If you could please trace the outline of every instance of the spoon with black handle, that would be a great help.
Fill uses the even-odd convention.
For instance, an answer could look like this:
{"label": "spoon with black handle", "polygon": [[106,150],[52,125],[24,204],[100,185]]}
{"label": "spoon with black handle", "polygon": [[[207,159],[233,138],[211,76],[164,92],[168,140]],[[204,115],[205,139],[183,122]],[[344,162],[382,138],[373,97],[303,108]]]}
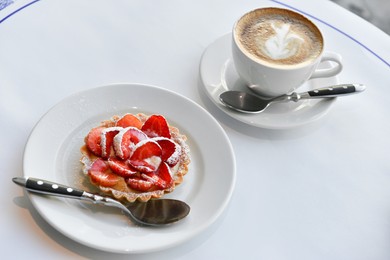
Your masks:
{"label": "spoon with black handle", "polygon": [[126,206],[120,202],[114,199],[74,188],[40,179],[28,177],[28,178],[16,177],[12,179],[14,183],[24,187],[30,191],[47,195],[63,197],[88,201],[98,204],[102,204],[106,206],[111,206],[119,208],[136,224],[144,226],[159,226],[174,223],[185,217],[189,214],[190,208],[185,202],[172,199],[153,199],[146,202],[136,202],[130,203]]}
{"label": "spoon with black handle", "polygon": [[365,86],[361,84],[340,84],[342,85],[337,85],[311,90],[307,92],[299,93],[294,92],[290,94],[283,95],[273,98],[265,98],[252,94],[246,92],[238,91],[227,91],[222,93],[219,97],[220,101],[226,106],[234,110],[245,113],[259,113],[263,111],[270,105],[274,103],[292,101],[297,102],[304,99],[330,98],[344,96],[346,95],[359,93],[365,90]]}

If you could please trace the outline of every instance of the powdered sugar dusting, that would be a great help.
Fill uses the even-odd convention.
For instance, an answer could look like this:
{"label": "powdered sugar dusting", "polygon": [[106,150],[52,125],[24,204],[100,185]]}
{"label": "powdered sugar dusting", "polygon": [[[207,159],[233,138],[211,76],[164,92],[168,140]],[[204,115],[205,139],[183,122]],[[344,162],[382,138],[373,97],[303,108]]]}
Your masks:
{"label": "powdered sugar dusting", "polygon": [[107,133],[112,132],[119,132],[124,128],[120,127],[107,127],[109,128],[105,128],[102,132],[101,137],[102,157],[105,157],[109,155],[110,153],[110,151],[107,151]]}
{"label": "powdered sugar dusting", "polygon": [[165,137],[155,137],[152,139],[158,142],[159,141],[165,141],[172,142],[174,145],[174,151],[170,157],[166,159],[166,162],[170,165],[174,165],[179,161],[181,152],[182,152],[181,146],[174,141]]}
{"label": "powdered sugar dusting", "polygon": [[130,130],[131,134],[135,135],[137,139],[141,140],[143,139],[147,139],[147,136],[141,131],[137,128],[133,127],[125,127],[127,128],[122,128],[122,129],[114,138],[114,149],[118,157],[122,158],[123,159],[127,159],[124,157],[126,157],[125,153],[123,149],[129,149],[131,156],[131,152],[135,149],[135,143],[130,140],[127,147],[123,147],[123,141],[124,135],[128,133]]}

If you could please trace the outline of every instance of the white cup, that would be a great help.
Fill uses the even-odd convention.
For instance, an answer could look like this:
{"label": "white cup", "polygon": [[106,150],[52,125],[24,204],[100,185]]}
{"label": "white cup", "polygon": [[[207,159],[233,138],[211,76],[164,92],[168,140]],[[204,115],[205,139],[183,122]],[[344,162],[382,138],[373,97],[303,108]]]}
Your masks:
{"label": "white cup", "polygon": [[[324,51],[324,40],[322,34],[316,25],[307,18],[300,14],[287,9],[269,7],[256,9],[245,14],[236,22],[233,29],[232,54],[236,70],[240,77],[246,84],[251,89],[256,93],[262,96],[273,97],[293,92],[309,79],[321,77],[329,77],[337,75],[342,69],[341,57],[338,53]],[[335,66],[324,69],[316,69],[320,62],[331,61]]]}

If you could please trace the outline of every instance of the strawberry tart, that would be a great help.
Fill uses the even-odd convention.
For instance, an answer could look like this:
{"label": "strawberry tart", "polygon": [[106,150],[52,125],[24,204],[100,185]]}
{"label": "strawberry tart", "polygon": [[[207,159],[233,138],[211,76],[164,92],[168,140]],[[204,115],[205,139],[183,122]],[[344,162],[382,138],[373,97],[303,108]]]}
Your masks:
{"label": "strawberry tart", "polygon": [[164,117],[160,115],[147,115],[141,113],[134,115],[129,113],[122,116],[115,116],[109,120],[103,122],[98,126],[90,130],[85,139],[85,144],[81,149],[82,155],[83,173],[88,176],[91,183],[107,194],[111,195],[117,199],[132,202],[136,200],[146,201],[152,198],[159,198],[165,193],[171,192],[183,181],[183,177],[188,171],[188,166],[190,162],[189,151],[185,135],[181,134],[177,128],[169,125]]}

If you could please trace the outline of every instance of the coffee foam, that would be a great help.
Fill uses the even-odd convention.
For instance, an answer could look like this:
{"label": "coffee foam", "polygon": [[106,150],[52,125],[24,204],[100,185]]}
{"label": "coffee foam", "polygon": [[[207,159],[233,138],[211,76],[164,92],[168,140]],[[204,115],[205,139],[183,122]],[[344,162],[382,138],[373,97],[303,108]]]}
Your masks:
{"label": "coffee foam", "polygon": [[295,65],[307,62],[310,62],[318,57],[322,51],[323,47],[323,41],[322,36],[318,29],[307,19],[299,14],[282,9],[274,8],[256,9],[245,15],[237,24],[235,30],[235,36],[242,50],[249,56],[257,61],[264,62],[276,65]]}

